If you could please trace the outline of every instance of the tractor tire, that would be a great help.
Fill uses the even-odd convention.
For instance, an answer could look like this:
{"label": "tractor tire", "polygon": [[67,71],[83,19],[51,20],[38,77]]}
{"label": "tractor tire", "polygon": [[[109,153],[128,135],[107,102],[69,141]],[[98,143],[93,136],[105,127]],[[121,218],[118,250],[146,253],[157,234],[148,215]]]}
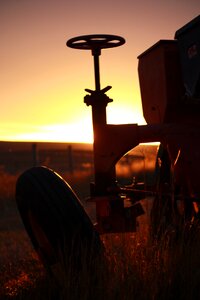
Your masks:
{"label": "tractor tire", "polygon": [[67,182],[51,169],[44,167],[34,167],[24,172],[17,180],[16,189],[16,202],[25,228],[35,249],[43,264],[50,274],[57,278],[60,284],[60,274],[64,272],[69,272],[69,269],[73,269],[73,271],[78,272],[86,265],[90,268],[96,258],[101,256],[103,248],[100,238],[79,200]]}
{"label": "tractor tire", "polygon": [[169,154],[166,148],[160,145],[157,158],[160,162],[159,167],[157,164],[157,181],[156,194],[151,211],[151,233],[154,238],[160,239],[169,233],[175,236],[179,236],[180,232],[187,231],[188,226],[190,227],[195,216],[195,212],[193,203],[189,199],[189,194],[185,186],[176,183],[174,177],[172,165]]}
{"label": "tractor tire", "polygon": [[156,176],[156,194],[153,203],[151,211],[151,233],[153,238],[160,239],[164,235],[168,228],[172,223],[173,213],[173,209],[171,189],[171,162],[167,150],[162,147],[162,144],[159,149],[157,157]]}

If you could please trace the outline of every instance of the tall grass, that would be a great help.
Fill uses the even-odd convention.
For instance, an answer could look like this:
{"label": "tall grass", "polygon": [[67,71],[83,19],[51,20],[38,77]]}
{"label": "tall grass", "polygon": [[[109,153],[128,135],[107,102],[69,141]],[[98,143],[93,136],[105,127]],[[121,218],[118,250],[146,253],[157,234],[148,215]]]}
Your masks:
{"label": "tall grass", "polygon": [[[70,268],[60,273],[62,284],[57,285],[53,277],[46,273],[39,261],[21,224],[16,211],[16,219],[4,216],[1,220],[0,225],[0,270],[1,288],[0,299],[15,299],[26,300],[24,299],[51,300],[55,299],[62,300],[74,300],[78,299],[85,300],[95,300],[102,299],[115,300],[143,299],[147,300],[184,299],[200,299],[200,226],[198,222],[182,228],[177,236],[174,233],[173,227],[163,234],[159,240],[153,240],[149,237],[147,224],[138,233],[111,234],[103,235],[101,237],[105,250],[103,256],[93,264],[92,272],[88,268],[83,259],[82,267],[79,274],[73,272]],[[13,194],[16,177],[2,174],[2,179],[0,187],[1,201],[5,201],[4,206],[7,207],[7,201],[11,203],[14,201]],[[81,175],[80,178],[70,177],[71,183],[73,187],[73,181],[80,185],[81,179]],[[8,222],[12,221],[12,226],[2,223],[7,221]],[[90,175],[88,173],[87,184]]]}
{"label": "tall grass", "polygon": [[[76,300],[81,299],[85,300],[102,299],[116,300],[149,299],[155,300],[176,299],[199,299],[200,295],[200,263],[199,252],[200,248],[199,237],[199,232],[193,232],[191,237],[186,240],[183,234],[177,239],[164,238],[158,241],[150,241],[147,237],[136,234],[116,234],[101,236],[105,247],[105,261],[96,264],[92,275],[88,270],[86,265],[84,269],[84,266],[78,277],[70,273],[70,278],[65,275],[62,288],[57,289],[56,295],[57,299],[65,299]],[[49,299],[53,299],[51,293],[49,293]],[[48,289],[46,285],[47,291],[51,290],[51,284]],[[38,295],[42,292],[38,288]],[[54,298],[56,289],[54,289]]]}

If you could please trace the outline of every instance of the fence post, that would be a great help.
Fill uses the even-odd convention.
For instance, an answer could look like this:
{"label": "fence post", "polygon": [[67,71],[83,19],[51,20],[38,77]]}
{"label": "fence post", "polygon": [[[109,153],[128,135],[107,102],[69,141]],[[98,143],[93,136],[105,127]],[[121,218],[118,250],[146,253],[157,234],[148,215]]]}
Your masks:
{"label": "fence post", "polygon": [[68,169],[70,174],[73,174],[74,169],[73,164],[73,150],[71,145],[69,145],[67,149],[67,153],[68,165]]}
{"label": "fence post", "polygon": [[38,164],[38,156],[37,149],[37,145],[38,144],[34,143],[32,145],[32,160],[33,166],[37,166]]}

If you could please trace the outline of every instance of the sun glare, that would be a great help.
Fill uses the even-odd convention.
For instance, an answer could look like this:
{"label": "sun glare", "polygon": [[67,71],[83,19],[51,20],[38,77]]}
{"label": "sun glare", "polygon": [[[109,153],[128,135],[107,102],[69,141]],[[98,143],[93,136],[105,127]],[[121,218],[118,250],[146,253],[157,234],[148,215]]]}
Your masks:
{"label": "sun glare", "polygon": [[36,141],[57,142],[92,143],[93,139],[92,127],[89,121],[90,120],[78,123],[66,124],[51,125],[43,126],[38,126],[29,131],[22,133],[19,132],[14,134],[11,133],[7,135],[6,140],[5,137],[0,137],[1,140],[18,141]]}
{"label": "sun glare", "polygon": [[[5,130],[1,131],[0,140],[5,141],[33,141],[56,142],[86,143],[93,143],[93,130],[92,125],[91,118],[92,117],[88,116],[84,118],[80,118],[72,123],[67,124],[63,123],[59,124],[39,125],[21,124],[5,124]],[[124,107],[120,105],[111,105],[107,107],[107,124],[128,124],[132,123],[145,124],[145,122],[139,110],[134,111],[129,107]]]}
{"label": "sun glare", "polygon": [[[13,124],[12,126],[7,127],[7,132],[3,132],[0,136],[0,140],[19,141],[37,141],[56,142],[89,143],[93,143],[93,130],[91,120],[91,118],[85,118],[69,124],[56,124],[36,126],[30,126]],[[123,124],[132,123],[145,124],[144,120],[140,113],[134,112],[130,109],[118,106],[114,106],[107,109],[107,124]]]}

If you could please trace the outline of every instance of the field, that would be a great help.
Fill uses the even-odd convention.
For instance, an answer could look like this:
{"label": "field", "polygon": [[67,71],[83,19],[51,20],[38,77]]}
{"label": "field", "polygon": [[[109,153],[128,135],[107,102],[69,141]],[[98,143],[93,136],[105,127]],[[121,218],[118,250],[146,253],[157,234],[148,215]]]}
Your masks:
{"label": "field", "polygon": [[[12,143],[12,149],[9,153],[14,153],[16,168],[9,169],[9,165],[1,163],[0,182],[0,299],[48,299],[89,299],[118,299],[188,299],[200,299],[200,253],[199,224],[184,228],[179,235],[174,238],[174,231],[172,227],[158,240],[151,240],[149,233],[149,214],[153,198],[143,199],[142,204],[146,214],[138,218],[139,227],[137,233],[113,234],[108,234],[101,237],[105,250],[103,261],[96,265],[92,279],[85,269],[79,278],[79,282],[74,282],[71,288],[68,287],[69,278],[65,278],[65,284],[63,289],[57,287],[40,262],[32,246],[24,228],[17,210],[14,197],[16,181],[24,166],[19,169],[19,162]],[[93,177],[93,169],[91,149],[82,149],[82,161],[80,154],[69,154],[70,148],[62,146],[62,150],[68,153],[65,169],[57,164],[57,171],[68,181],[82,200],[86,210],[94,222],[95,219],[94,205],[83,201],[89,194],[89,184]],[[143,180],[150,185],[154,180],[152,172],[155,161],[155,149],[150,151],[140,148],[135,152],[123,158],[117,168],[119,179],[123,182],[129,183],[139,173],[139,180]],[[46,162],[55,166],[56,162],[51,159],[52,152],[58,150],[46,149],[49,158]],[[5,146],[3,154],[7,151]],[[74,160],[76,155],[76,165]]]}

